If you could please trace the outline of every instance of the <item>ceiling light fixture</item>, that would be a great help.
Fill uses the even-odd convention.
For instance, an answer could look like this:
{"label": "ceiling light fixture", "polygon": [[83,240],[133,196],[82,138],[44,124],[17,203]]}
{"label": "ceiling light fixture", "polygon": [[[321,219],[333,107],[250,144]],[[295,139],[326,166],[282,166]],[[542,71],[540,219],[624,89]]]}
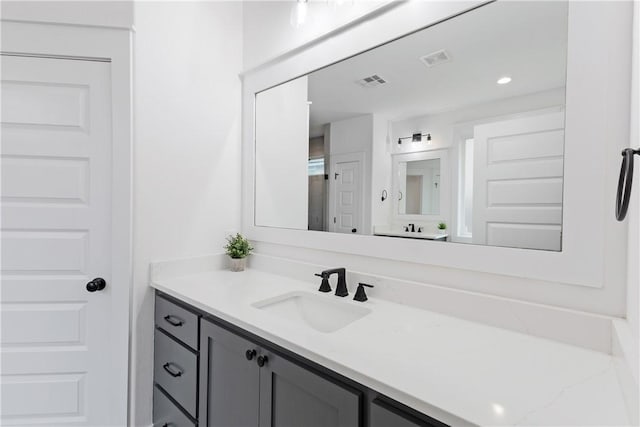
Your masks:
{"label": "ceiling light fixture", "polygon": [[298,28],[304,24],[306,20],[308,7],[308,0],[297,0],[293,6],[291,13],[290,19],[290,23],[294,28]]}
{"label": "ceiling light fixture", "polygon": [[497,84],[502,85],[510,83],[512,81],[511,77],[507,76],[503,76],[505,77],[502,77],[497,80]]}

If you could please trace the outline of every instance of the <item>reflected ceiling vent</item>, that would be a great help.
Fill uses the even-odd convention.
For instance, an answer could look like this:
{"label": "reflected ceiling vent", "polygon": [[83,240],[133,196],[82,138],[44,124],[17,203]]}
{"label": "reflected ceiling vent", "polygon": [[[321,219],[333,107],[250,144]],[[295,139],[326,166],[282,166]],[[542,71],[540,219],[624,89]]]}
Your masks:
{"label": "reflected ceiling vent", "polygon": [[430,68],[436,65],[452,61],[451,58],[446,50],[442,49],[442,50],[437,51],[424,56],[420,57],[420,59],[426,66]]}
{"label": "reflected ceiling vent", "polygon": [[388,83],[383,78],[376,74],[373,75],[359,80],[356,83],[363,87],[368,88],[379,86],[383,84]]}

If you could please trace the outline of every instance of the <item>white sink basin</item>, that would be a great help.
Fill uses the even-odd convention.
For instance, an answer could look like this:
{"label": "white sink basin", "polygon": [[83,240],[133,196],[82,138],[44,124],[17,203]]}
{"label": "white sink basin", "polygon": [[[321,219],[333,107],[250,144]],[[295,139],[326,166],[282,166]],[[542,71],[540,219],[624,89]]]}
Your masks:
{"label": "white sink basin", "polygon": [[321,295],[298,291],[284,294],[251,304],[257,308],[286,319],[296,324],[303,324],[317,331],[327,333],[334,332],[365,316],[371,312],[370,308],[351,304],[331,295]]}

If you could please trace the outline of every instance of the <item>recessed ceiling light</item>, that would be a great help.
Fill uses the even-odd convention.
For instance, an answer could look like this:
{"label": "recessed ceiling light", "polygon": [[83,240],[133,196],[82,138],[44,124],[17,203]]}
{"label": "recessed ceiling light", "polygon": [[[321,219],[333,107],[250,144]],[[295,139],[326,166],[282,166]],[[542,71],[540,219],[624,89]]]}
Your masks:
{"label": "recessed ceiling light", "polygon": [[505,76],[503,77],[502,77],[497,80],[497,84],[503,85],[506,84],[510,83],[512,79],[510,78],[512,77]]}

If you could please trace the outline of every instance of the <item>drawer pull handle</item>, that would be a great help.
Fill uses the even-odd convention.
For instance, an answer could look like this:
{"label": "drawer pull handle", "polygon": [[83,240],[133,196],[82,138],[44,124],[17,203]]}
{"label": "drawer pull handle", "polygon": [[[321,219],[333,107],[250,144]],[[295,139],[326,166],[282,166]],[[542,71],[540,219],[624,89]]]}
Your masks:
{"label": "drawer pull handle", "polygon": [[163,365],[164,370],[168,373],[173,377],[178,377],[182,375],[183,371],[179,370],[181,369],[175,368],[178,370],[174,370],[170,368],[176,365],[172,364],[174,363],[168,362]]}
{"label": "drawer pull handle", "polygon": [[166,322],[167,322],[173,326],[175,327],[179,327],[183,325],[184,323],[184,321],[177,317],[173,315],[166,315],[164,318]]}

